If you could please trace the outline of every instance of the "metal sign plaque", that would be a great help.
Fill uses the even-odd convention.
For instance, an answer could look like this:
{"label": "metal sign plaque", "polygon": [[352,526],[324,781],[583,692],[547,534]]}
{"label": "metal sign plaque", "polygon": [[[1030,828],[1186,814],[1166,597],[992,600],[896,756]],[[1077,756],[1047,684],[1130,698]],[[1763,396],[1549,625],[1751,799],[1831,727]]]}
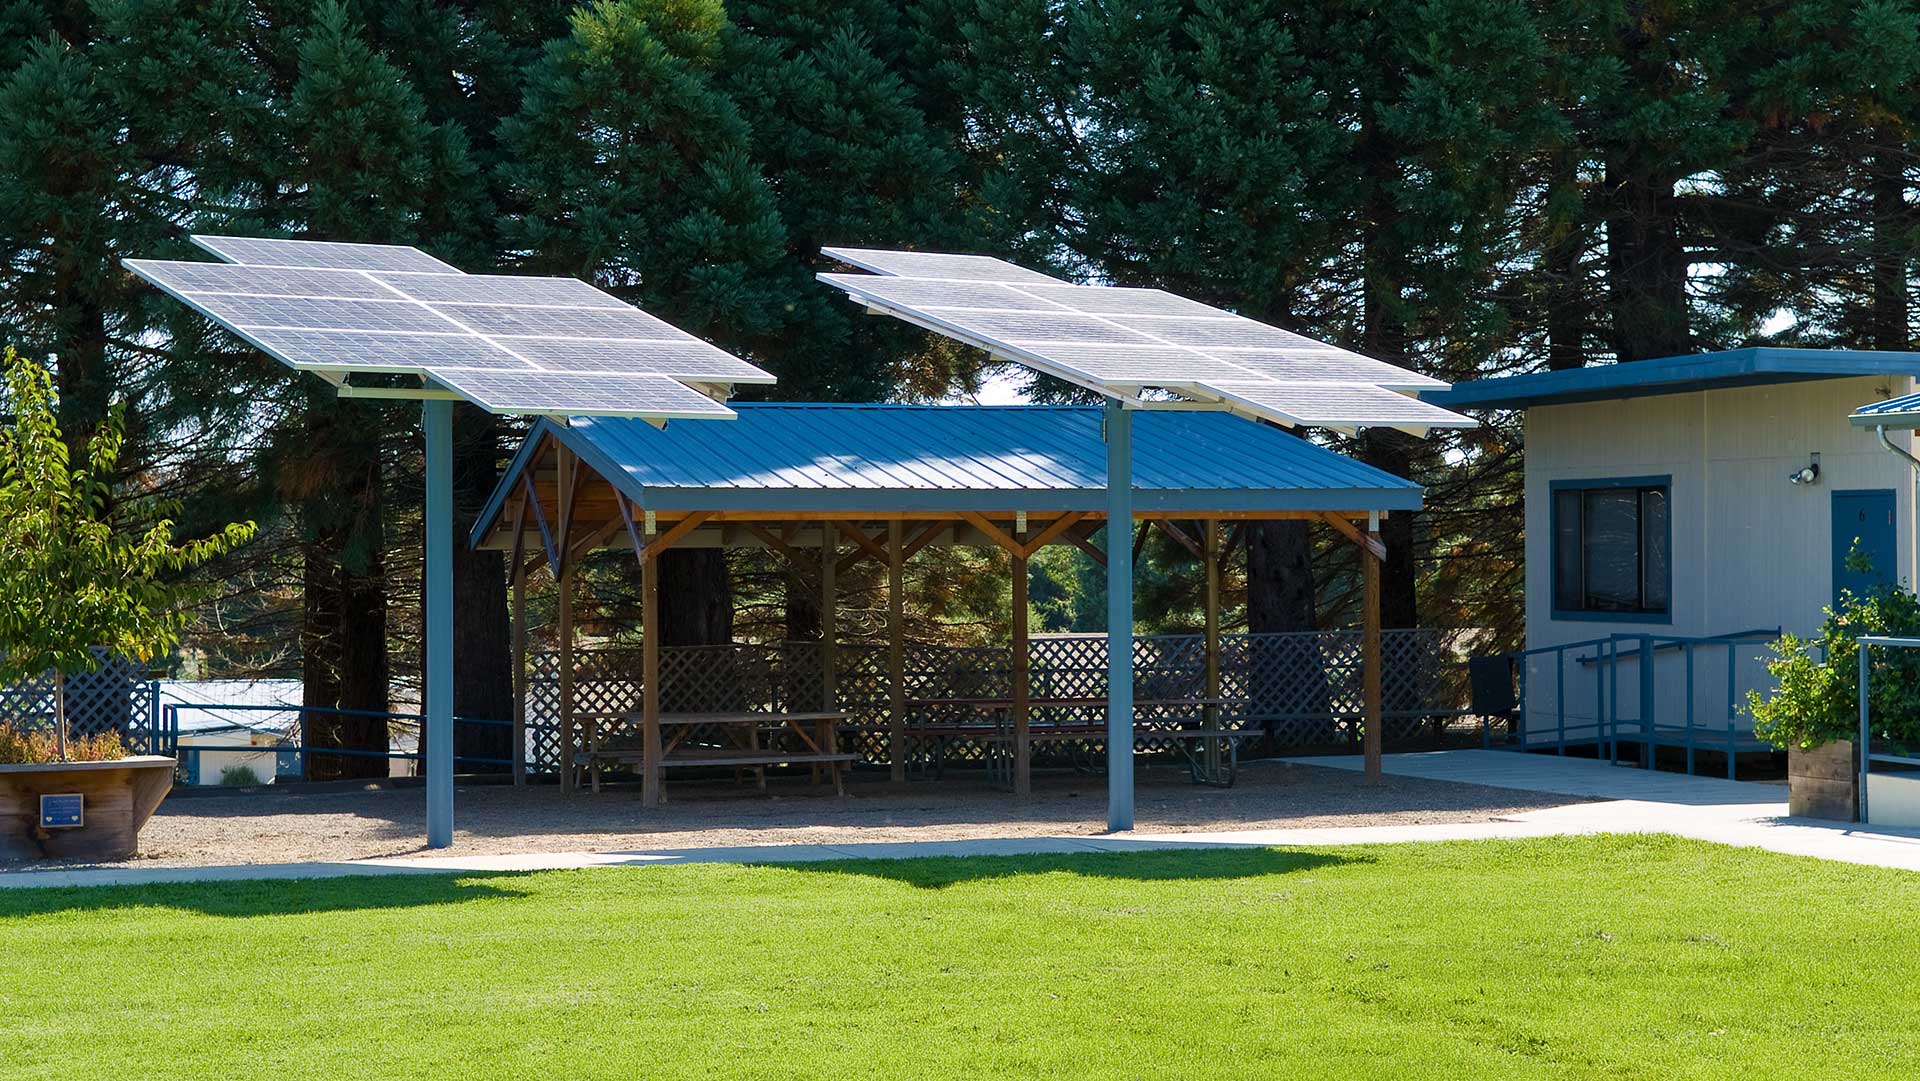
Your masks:
{"label": "metal sign plaque", "polygon": [[40,826],[44,829],[55,829],[78,828],[84,826],[84,795],[79,793],[65,794],[44,794],[40,796]]}

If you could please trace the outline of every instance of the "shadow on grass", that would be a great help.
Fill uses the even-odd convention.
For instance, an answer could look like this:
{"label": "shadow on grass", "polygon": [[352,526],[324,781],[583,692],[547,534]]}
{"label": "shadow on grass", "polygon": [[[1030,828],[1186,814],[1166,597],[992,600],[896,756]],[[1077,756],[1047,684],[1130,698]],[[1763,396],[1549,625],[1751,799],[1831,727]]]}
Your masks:
{"label": "shadow on grass", "polygon": [[766,865],[790,870],[841,875],[861,875],[936,890],[978,882],[1055,874],[1101,879],[1158,882],[1245,879],[1374,862],[1371,856],[1276,849],[1196,845],[1192,848],[1055,854],[993,855],[943,855],[907,858],[870,858]]}
{"label": "shadow on grass", "polygon": [[507,880],[522,877],[517,873],[431,873],[294,879],[226,880],[201,882],[0,890],[0,920],[73,912],[163,908],[225,918],[243,918],[421,907],[523,897],[526,892],[511,886]]}

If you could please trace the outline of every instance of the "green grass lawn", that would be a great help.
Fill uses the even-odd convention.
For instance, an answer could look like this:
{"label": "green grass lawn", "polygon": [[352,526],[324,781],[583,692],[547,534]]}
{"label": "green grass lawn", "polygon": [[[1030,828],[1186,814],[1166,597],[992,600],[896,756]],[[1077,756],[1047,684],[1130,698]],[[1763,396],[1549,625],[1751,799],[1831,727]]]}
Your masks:
{"label": "green grass lawn", "polygon": [[470,877],[445,876],[0,893],[0,1078],[707,1078],[1682,1077],[1783,1078],[1910,1076],[1920,1061],[1920,877],[1661,838],[1601,838],[1327,849],[853,862],[793,867],[698,866]]}

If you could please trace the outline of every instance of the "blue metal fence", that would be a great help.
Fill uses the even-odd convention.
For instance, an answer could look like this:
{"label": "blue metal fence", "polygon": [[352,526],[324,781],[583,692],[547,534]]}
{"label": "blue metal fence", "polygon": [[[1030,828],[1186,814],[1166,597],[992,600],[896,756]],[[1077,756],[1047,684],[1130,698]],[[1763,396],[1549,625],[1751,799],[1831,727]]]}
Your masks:
{"label": "blue metal fence", "polygon": [[[306,777],[306,759],[309,754],[384,759],[391,761],[419,761],[424,757],[421,752],[392,749],[382,751],[303,745],[296,739],[284,739],[265,745],[180,746],[179,717],[180,710],[206,710],[224,713],[247,712],[282,714],[349,716],[385,720],[391,732],[418,734],[422,714],[295,705],[188,702],[168,702],[158,708],[159,721],[146,740],[155,750],[144,752],[177,755],[190,784],[200,783],[200,757],[209,754],[273,753],[276,757],[275,778],[300,779]],[[467,755],[455,755],[455,764],[513,767],[511,758]],[[513,727],[509,720],[455,717],[456,733],[460,727]],[[544,726],[528,723],[529,744],[534,731]]]}
{"label": "blue metal fence", "polygon": [[[1730,779],[1739,752],[1771,750],[1742,721],[1745,688],[1739,677],[1741,662],[1780,636],[1780,627],[1709,636],[1618,634],[1525,650],[1513,655],[1518,669],[1520,733],[1512,748],[1566,752],[1569,747],[1595,746],[1611,761],[1618,763],[1622,742],[1639,746],[1642,765],[1651,769],[1657,747],[1684,747],[1688,774],[1695,772],[1698,751],[1723,753]],[[1702,711],[1704,681],[1700,671],[1702,654],[1717,657],[1725,678],[1704,696],[1711,708]],[[1591,682],[1592,711],[1570,706],[1569,673],[1579,682]],[[1532,673],[1538,668],[1550,672],[1548,687]],[[1540,731],[1536,724],[1551,716],[1551,731]],[[1662,679],[1661,658],[1675,658]]]}

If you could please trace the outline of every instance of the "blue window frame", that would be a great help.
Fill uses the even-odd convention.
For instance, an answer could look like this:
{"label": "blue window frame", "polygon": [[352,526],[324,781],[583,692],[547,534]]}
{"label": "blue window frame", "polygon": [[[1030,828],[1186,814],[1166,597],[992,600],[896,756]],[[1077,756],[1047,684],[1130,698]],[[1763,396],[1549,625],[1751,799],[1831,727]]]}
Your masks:
{"label": "blue window frame", "polygon": [[1555,619],[1671,622],[1671,550],[1670,475],[1552,482],[1551,495],[1552,614]]}

